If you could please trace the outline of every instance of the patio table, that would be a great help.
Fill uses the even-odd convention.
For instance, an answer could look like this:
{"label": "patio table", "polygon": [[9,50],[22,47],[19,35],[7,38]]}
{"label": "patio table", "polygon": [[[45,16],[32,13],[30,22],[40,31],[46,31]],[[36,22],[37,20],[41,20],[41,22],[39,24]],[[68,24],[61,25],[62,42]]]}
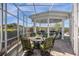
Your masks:
{"label": "patio table", "polygon": [[39,45],[46,39],[42,37],[29,37],[29,38],[31,41],[31,43],[34,43],[35,47],[38,48],[39,48]]}

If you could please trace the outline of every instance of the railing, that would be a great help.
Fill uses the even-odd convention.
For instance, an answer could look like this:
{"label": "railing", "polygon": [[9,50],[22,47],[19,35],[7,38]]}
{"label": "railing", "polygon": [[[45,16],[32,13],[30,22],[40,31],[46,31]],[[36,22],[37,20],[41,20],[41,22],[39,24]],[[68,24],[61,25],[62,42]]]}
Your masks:
{"label": "railing", "polygon": [[[8,41],[7,48],[7,54],[6,55],[12,55],[10,54],[14,52],[12,51],[16,51],[16,55],[15,53],[16,56],[21,50],[22,52],[22,48],[20,40],[17,39],[17,37],[15,37],[8,39],[7,43]],[[1,52],[2,55],[5,55],[5,51],[5,47],[4,47]],[[3,42],[4,44],[4,41]]]}
{"label": "railing", "polygon": [[21,46],[21,42],[19,42],[17,43],[10,48],[7,52],[7,55],[10,55],[15,52],[13,51],[17,51],[16,52],[15,56],[16,55],[21,51],[22,48],[20,48],[20,50],[18,49],[20,45]]}

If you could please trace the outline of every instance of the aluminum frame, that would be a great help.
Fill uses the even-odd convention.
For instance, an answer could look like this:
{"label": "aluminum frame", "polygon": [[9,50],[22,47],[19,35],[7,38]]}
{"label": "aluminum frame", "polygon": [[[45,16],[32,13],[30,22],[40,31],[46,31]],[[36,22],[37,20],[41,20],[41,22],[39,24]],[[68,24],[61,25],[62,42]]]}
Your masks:
{"label": "aluminum frame", "polygon": [[2,49],[2,45],[3,33],[3,26],[2,28],[3,20],[3,11],[2,13],[3,7],[1,3],[0,8],[1,6],[0,14],[1,12],[0,18],[1,16],[0,25],[0,53]]}
{"label": "aluminum frame", "polygon": [[[7,53],[7,13],[5,12],[3,12],[4,16],[3,15],[4,20],[3,18],[5,25],[5,56]],[[7,12],[7,3],[6,3],[4,4],[3,5],[3,6]]]}

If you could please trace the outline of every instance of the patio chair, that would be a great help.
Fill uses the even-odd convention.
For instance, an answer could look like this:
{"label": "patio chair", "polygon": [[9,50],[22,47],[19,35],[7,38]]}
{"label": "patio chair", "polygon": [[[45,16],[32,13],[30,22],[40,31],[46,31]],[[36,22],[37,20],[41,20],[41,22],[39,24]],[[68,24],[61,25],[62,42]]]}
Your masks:
{"label": "patio chair", "polygon": [[29,55],[33,54],[33,50],[34,44],[31,44],[30,40],[26,38],[22,37],[19,38],[21,38],[22,48],[23,46],[23,51],[26,51],[27,55]]}
{"label": "patio chair", "polygon": [[40,45],[41,49],[41,54],[44,55],[48,54],[51,50],[51,49],[54,45],[53,46],[54,40],[53,42],[53,37],[50,37],[48,38]]}

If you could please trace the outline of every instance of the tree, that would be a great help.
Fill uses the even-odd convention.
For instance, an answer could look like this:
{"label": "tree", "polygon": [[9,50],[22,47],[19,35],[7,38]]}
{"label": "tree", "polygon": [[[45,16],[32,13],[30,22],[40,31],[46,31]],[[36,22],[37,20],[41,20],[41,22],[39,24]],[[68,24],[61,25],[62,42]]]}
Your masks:
{"label": "tree", "polygon": [[58,23],[56,23],[54,27],[55,31],[57,31],[61,29],[61,25]]}

